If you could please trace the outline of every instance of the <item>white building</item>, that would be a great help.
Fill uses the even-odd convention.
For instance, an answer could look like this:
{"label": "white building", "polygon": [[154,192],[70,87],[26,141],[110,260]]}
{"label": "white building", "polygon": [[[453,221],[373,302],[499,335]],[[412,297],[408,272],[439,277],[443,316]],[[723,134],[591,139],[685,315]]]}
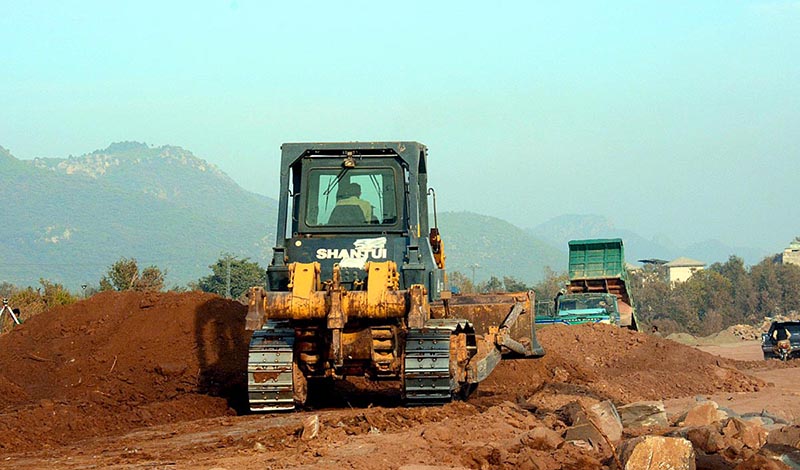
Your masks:
{"label": "white building", "polygon": [[705,263],[703,262],[684,257],[680,257],[665,264],[668,270],[668,274],[669,282],[672,284],[679,282],[684,282],[687,280],[696,272],[704,269]]}
{"label": "white building", "polygon": [[788,264],[792,264],[800,266],[800,237],[798,237],[792,242],[791,242],[788,248],[784,250],[781,258],[784,265]]}

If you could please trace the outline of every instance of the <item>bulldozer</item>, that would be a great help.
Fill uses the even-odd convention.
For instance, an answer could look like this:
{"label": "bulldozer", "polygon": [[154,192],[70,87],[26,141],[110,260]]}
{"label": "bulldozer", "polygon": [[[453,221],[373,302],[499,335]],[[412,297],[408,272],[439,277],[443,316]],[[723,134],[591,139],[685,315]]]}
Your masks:
{"label": "bulldozer", "polygon": [[352,142],[344,143],[288,143],[281,145],[280,190],[276,240],[265,286],[251,287],[245,329],[252,331],[247,364],[248,399],[251,411],[289,410],[305,405],[309,391],[325,380],[361,376],[377,381],[401,381],[402,398],[407,405],[436,405],[467,398],[504,358],[538,358],[545,354],[535,335],[534,292],[462,295],[451,293],[445,268],[445,251],[436,216],[436,192],[428,187],[426,146],[417,142]]}

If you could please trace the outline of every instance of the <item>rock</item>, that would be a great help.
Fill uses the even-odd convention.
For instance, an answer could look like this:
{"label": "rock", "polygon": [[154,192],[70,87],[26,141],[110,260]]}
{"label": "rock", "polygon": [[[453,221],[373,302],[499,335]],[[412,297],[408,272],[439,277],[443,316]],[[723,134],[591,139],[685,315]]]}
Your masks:
{"label": "rock", "polygon": [[754,455],[748,456],[735,470],[773,470],[800,469],[800,449],[779,444],[766,444]]}
{"label": "rock", "polygon": [[537,427],[525,434],[521,439],[522,444],[530,448],[538,450],[553,450],[562,445],[564,441],[559,434],[552,430],[544,427]]}
{"label": "rock", "polygon": [[588,423],[590,419],[611,442],[619,441],[622,437],[623,426],[618,413],[614,405],[609,401],[605,401],[593,405],[587,409],[587,413],[580,413],[577,418],[575,424],[580,425]]}
{"label": "rock", "polygon": [[771,459],[759,454],[757,454],[735,466],[735,470],[788,470],[791,468],[778,460]]}
{"label": "rock", "polygon": [[723,421],[729,418],[735,417],[739,418],[739,414],[735,412],[729,408],[719,407],[717,411],[717,421]]}
{"label": "rock", "polygon": [[267,450],[266,446],[262,443],[258,442],[257,441],[254,445],[253,449],[258,452],[266,452]]}
{"label": "rock", "polygon": [[632,427],[664,427],[668,426],[668,421],[667,416],[663,402],[659,401],[644,401],[629,404],[617,408],[622,424],[625,428]]}
{"label": "rock", "polygon": [[594,448],[590,442],[583,440],[568,440],[569,443],[577,448],[585,450],[590,451],[594,450]]}
{"label": "rock", "polygon": [[761,418],[764,425],[770,425],[775,423],[780,424],[789,424],[786,420],[768,412],[769,411],[763,410],[758,413],[746,413],[739,416],[743,419],[746,419],[754,417],[758,417]]}
{"label": "rock", "polygon": [[430,465],[420,464],[409,464],[401,466],[398,470],[470,470],[466,467],[458,466],[459,467],[447,466]]}
{"label": "rock", "polygon": [[739,417],[744,421],[750,423],[750,422],[758,424],[763,426],[775,423],[770,419],[765,417],[757,416],[748,416],[746,417],[742,416]]}
{"label": "rock", "polygon": [[555,367],[552,372],[554,381],[557,382],[565,383],[569,381],[570,376],[569,372],[564,369],[560,367]]}
{"label": "rock", "polygon": [[713,401],[704,401],[691,408],[684,419],[682,425],[687,427],[696,426],[706,426],[719,421],[718,408],[718,404]]}
{"label": "rock", "polygon": [[705,426],[703,427],[691,428],[686,431],[686,437],[693,445],[696,449],[708,454],[718,453],[719,452],[727,447],[724,437],[712,426]]}
{"label": "rock", "polygon": [[181,363],[167,362],[156,365],[155,372],[164,377],[174,377],[182,375],[186,371],[187,367],[186,364]]}
{"label": "rock", "polygon": [[724,436],[739,440],[744,446],[755,450],[760,449],[766,442],[768,432],[759,423],[752,421],[747,421],[737,418],[729,418],[723,426],[722,431]]}
{"label": "rock", "polygon": [[723,407],[721,406],[717,409],[721,412],[724,412],[726,416],[723,419],[731,417],[741,417],[739,414],[732,409],[727,407]]}
{"label": "rock", "polygon": [[766,442],[773,445],[781,445],[800,449],[800,425],[788,425],[776,430],[771,431],[767,437]]}
{"label": "rock", "polygon": [[576,425],[567,429],[564,437],[564,440],[580,446],[577,442],[583,442],[588,443],[589,446],[596,449],[600,447],[604,441],[603,437],[591,423],[585,423],[583,424]]}
{"label": "rock", "polygon": [[301,435],[302,439],[306,440],[315,439],[318,435],[320,426],[319,421],[319,415],[311,415],[306,418],[303,422],[303,427]]}
{"label": "rock", "polygon": [[746,456],[746,450],[744,444],[739,440],[727,437],[726,438],[726,447],[721,454],[729,460],[731,461],[744,459],[748,458],[752,455],[752,451]]}
{"label": "rock", "polygon": [[683,438],[654,436],[645,436],[625,441],[619,448],[619,453],[624,470],[659,470],[663,469],[676,470],[696,470],[695,453],[691,442]]}
{"label": "rock", "polygon": [[571,426],[577,423],[579,416],[583,413],[583,409],[581,405],[576,401],[572,401],[563,406],[556,411],[557,416],[565,423]]}

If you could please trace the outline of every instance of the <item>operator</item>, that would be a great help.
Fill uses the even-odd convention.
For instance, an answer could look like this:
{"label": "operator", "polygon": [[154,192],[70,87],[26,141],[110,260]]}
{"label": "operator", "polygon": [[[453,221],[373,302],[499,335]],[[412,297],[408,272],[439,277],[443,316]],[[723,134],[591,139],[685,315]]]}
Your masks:
{"label": "operator", "polygon": [[346,206],[350,205],[359,207],[363,213],[366,221],[372,221],[372,207],[370,203],[360,198],[361,192],[361,188],[359,184],[355,183],[344,183],[338,192],[336,206]]}
{"label": "operator", "polygon": [[558,304],[559,300],[560,297],[566,294],[566,290],[563,288],[561,288],[556,295],[553,301],[554,303],[554,314],[558,314],[558,310],[559,306]]}

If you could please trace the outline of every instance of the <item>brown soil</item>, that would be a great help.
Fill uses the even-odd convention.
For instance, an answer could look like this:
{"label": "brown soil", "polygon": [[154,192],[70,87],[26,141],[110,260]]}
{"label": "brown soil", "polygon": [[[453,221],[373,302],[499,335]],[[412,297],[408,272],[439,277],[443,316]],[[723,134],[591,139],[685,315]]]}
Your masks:
{"label": "brown soil", "polygon": [[740,372],[742,363],[725,359],[667,340],[604,325],[571,327],[556,325],[540,330],[540,339],[548,353],[543,359],[504,361],[468,403],[456,403],[440,408],[398,408],[396,386],[387,398],[353,389],[352,383],[333,390],[343,400],[321,402],[337,408],[320,411],[321,436],[312,442],[298,439],[300,423],[310,412],[275,415],[234,416],[242,407],[248,336],[244,329],[245,306],[207,294],[104,293],[70,306],[58,308],[38,316],[0,338],[0,453],[6,456],[0,467],[18,468],[102,466],[119,468],[165,466],[180,462],[188,468],[220,465],[240,468],[397,468],[403,464],[432,464],[474,468],[599,468],[603,457],[568,445],[553,451],[535,451],[522,444],[528,431],[539,425],[559,430],[564,426],[552,412],[569,401],[610,399],[619,404],[646,399],[663,399],[724,392],[754,392],[765,386],[763,381]]}
{"label": "brown soil", "polygon": [[0,451],[24,450],[107,434],[125,432],[137,427],[229,414],[236,397],[243,396],[243,372],[246,366],[247,335],[243,329],[246,307],[208,294],[176,294],[104,293],[73,305],[57,308],[35,317],[0,338],[0,391],[4,399],[0,403]]}
{"label": "brown soil", "polygon": [[588,398],[592,401],[609,399],[618,404],[644,400],[654,400],[719,392],[755,391],[764,386],[764,382],[736,370],[740,363],[709,354],[673,341],[603,324],[578,326],[554,325],[539,330],[538,335],[548,354],[540,360],[504,361],[478,389],[505,398],[513,397],[546,410],[553,410],[578,397]]}

